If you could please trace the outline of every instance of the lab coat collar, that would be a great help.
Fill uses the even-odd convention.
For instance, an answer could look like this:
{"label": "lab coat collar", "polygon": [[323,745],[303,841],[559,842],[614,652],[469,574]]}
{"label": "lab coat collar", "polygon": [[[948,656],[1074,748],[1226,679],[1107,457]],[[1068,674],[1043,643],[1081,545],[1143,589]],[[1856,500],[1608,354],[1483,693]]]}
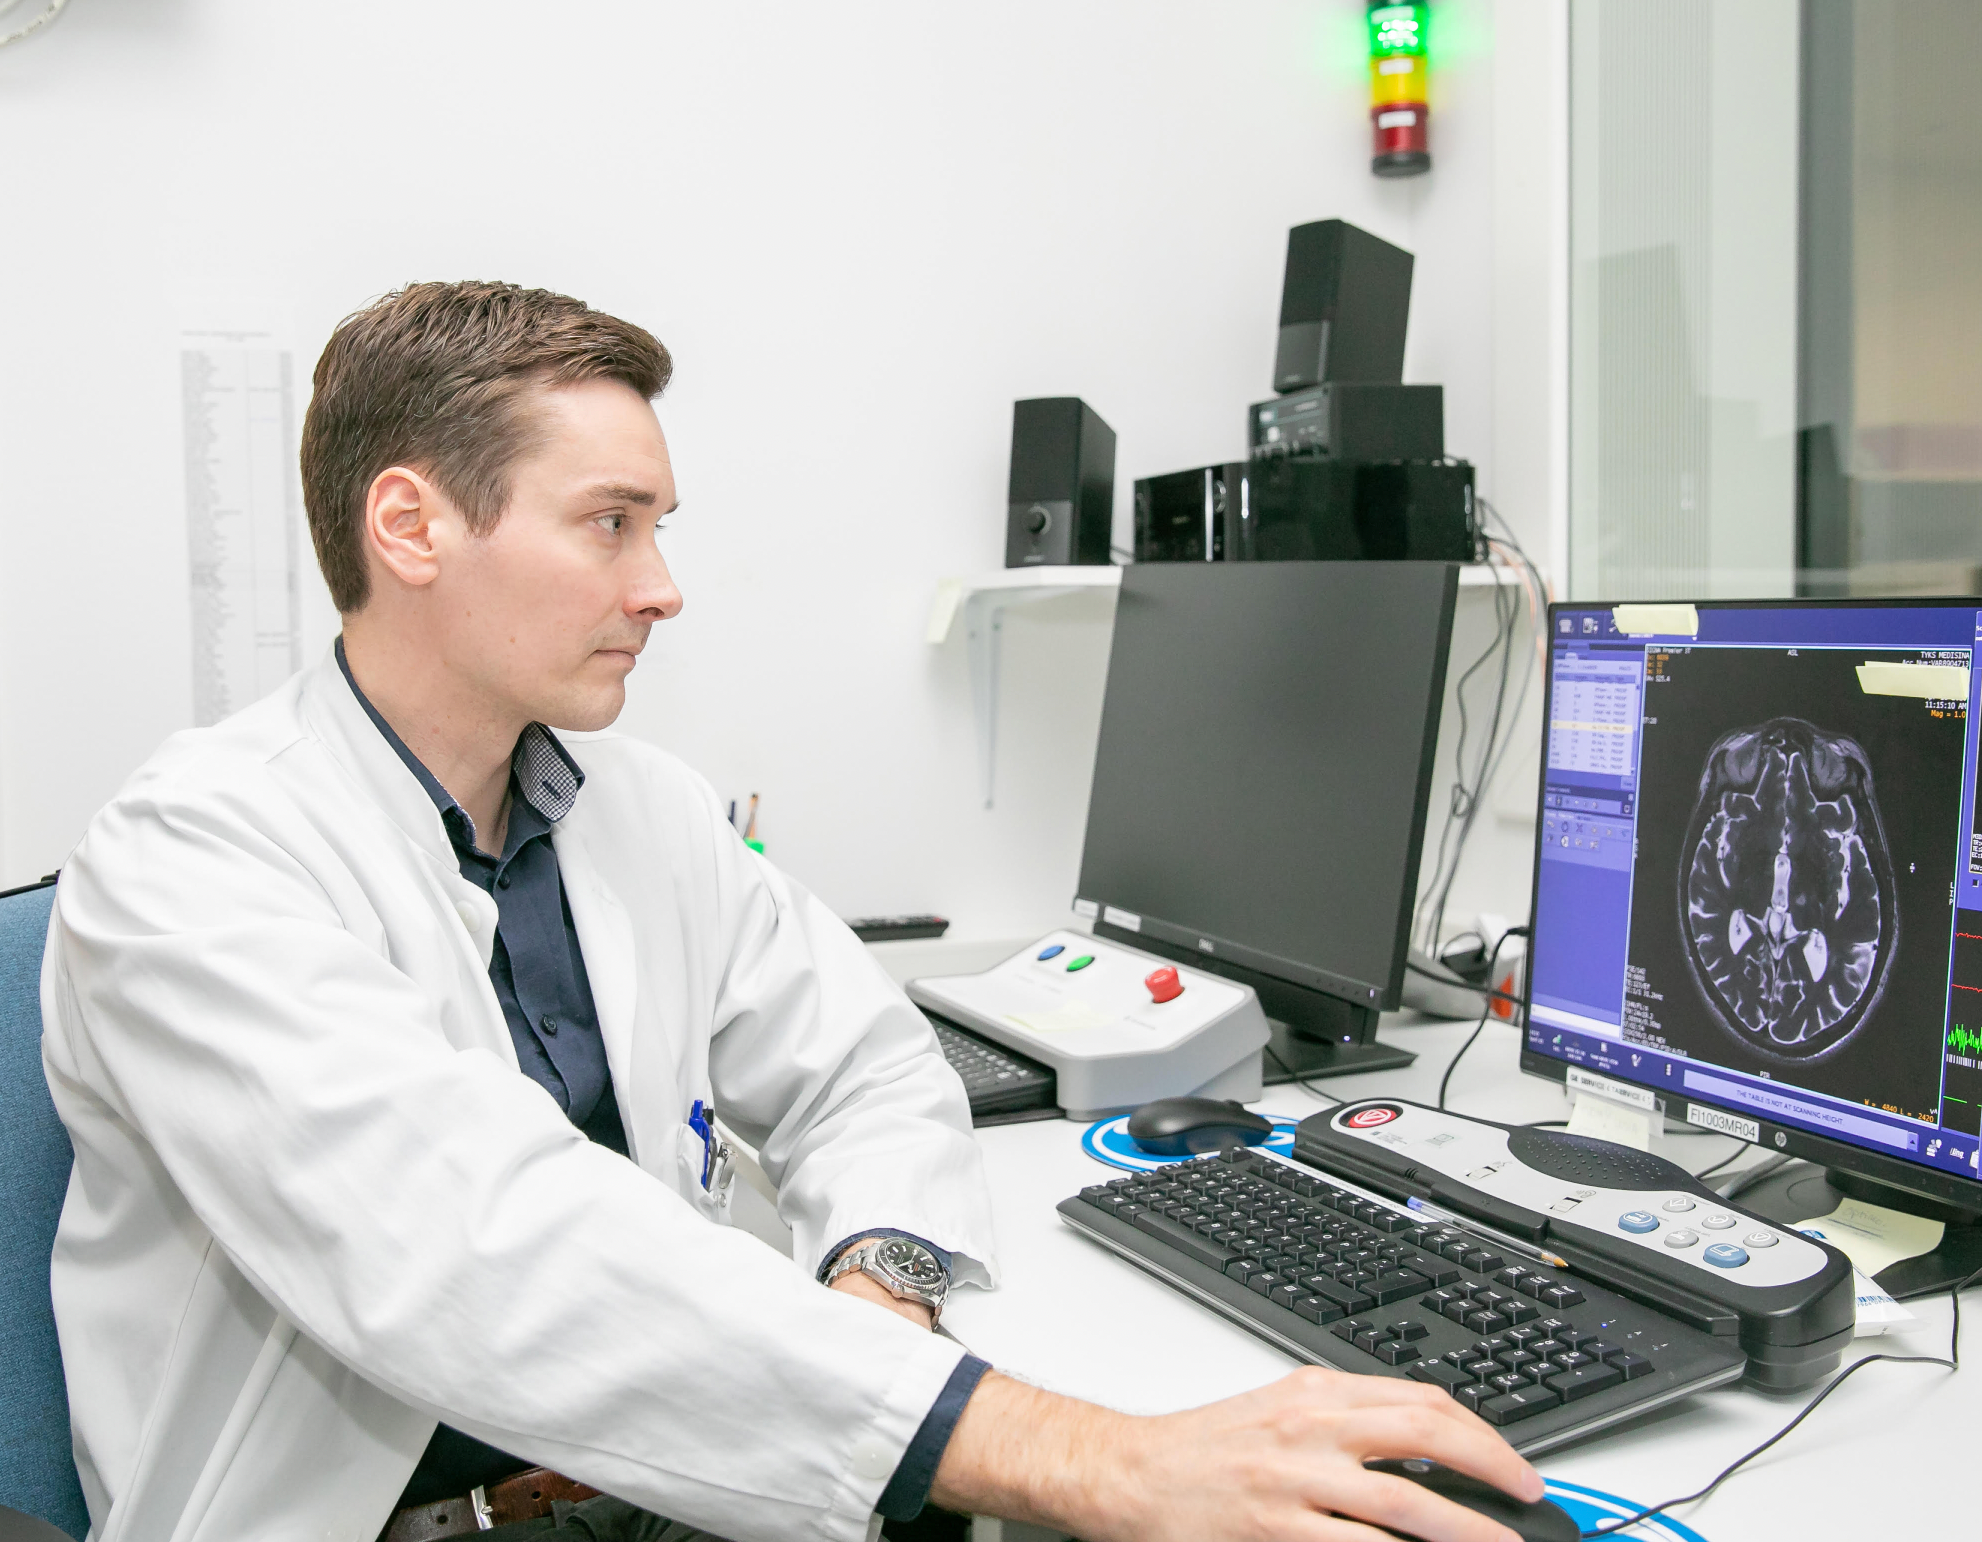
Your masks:
{"label": "lab coat collar", "polygon": [[333,649],[327,647],[320,661],[303,676],[300,711],[307,728],[324,743],[331,756],[356,779],[362,792],[421,850],[451,875],[457,873],[457,862],[439,810],[408,766],[378,732],[338,666]]}

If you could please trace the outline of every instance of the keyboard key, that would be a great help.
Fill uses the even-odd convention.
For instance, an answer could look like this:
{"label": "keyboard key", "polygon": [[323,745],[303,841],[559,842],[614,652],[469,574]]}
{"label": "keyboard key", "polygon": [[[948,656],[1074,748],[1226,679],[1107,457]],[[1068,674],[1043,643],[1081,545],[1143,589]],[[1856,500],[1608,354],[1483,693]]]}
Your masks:
{"label": "keyboard key", "polygon": [[1347,1315],[1343,1308],[1321,1297],[1307,1293],[1293,1301],[1291,1309],[1301,1316],[1320,1325],[1325,1325],[1338,1321]]}
{"label": "keyboard key", "polygon": [[1558,1283],[1541,1292],[1540,1299],[1556,1309],[1566,1309],[1582,1304],[1586,1299],[1580,1291],[1565,1283]]}
{"label": "keyboard key", "polygon": [[1415,1344],[1397,1339],[1389,1339],[1379,1343],[1374,1347],[1377,1358],[1385,1364],[1392,1365],[1404,1364],[1420,1358],[1420,1352]]}
{"label": "keyboard key", "polygon": [[1526,1327],[1514,1327],[1509,1329],[1502,1335],[1512,1347],[1523,1349],[1533,1349],[1536,1342],[1544,1337],[1534,1329]]}
{"label": "keyboard key", "polygon": [[1594,1359],[1607,1361],[1612,1355],[1622,1352],[1622,1346],[1598,1339],[1584,1341],[1578,1347]]}
{"label": "keyboard key", "polygon": [[1622,1372],[1627,1381],[1651,1374],[1655,1367],[1648,1358],[1626,1351],[1617,1351],[1604,1358],[1606,1363]]}
{"label": "keyboard key", "polygon": [[1484,1404],[1495,1397],[1503,1395],[1490,1385],[1484,1382],[1473,1382],[1466,1385],[1453,1389],[1453,1396],[1464,1406],[1477,1414]]}
{"label": "keyboard key", "polygon": [[1394,1336],[1409,1341],[1418,1341],[1428,1336],[1429,1330],[1425,1325],[1414,1320],[1405,1320],[1391,1325],[1391,1331]]}
{"label": "keyboard key", "polygon": [[1441,1387],[1450,1392],[1456,1392],[1459,1388],[1475,1384],[1474,1380],[1460,1369],[1441,1360],[1421,1360],[1411,1366],[1407,1374],[1412,1378]]}
{"label": "keyboard key", "polygon": [[1545,1378],[1543,1384],[1559,1393],[1566,1403],[1622,1383],[1624,1374],[1614,1366],[1597,1363],[1566,1371],[1560,1371]]}
{"label": "keyboard key", "polygon": [[1422,1292],[1430,1282],[1412,1271],[1392,1269],[1380,1273],[1364,1288],[1380,1304],[1387,1305]]}
{"label": "keyboard key", "polygon": [[1529,1369],[1542,1364],[1540,1357],[1527,1351],[1516,1349],[1511,1349],[1502,1352],[1495,1356],[1496,1361],[1507,1370],[1530,1374],[1536,1374]]}
{"label": "keyboard key", "polygon": [[1373,1325],[1365,1325],[1350,1336],[1350,1342],[1366,1352],[1374,1354],[1381,1336],[1381,1329]]}
{"label": "keyboard key", "polygon": [[1379,1231],[1388,1234],[1398,1233],[1411,1226],[1412,1222],[1407,1217],[1388,1210],[1381,1210],[1368,1222]]}
{"label": "keyboard key", "polygon": [[1304,1297],[1308,1294],[1302,1287],[1291,1283],[1282,1283],[1270,1292],[1268,1299],[1278,1305],[1291,1310],[1295,1301]]}
{"label": "keyboard key", "polygon": [[1417,1250],[1400,1261],[1402,1265],[1424,1276],[1439,1288],[1451,1286],[1462,1280],[1463,1274],[1460,1269],[1440,1257]]}
{"label": "keyboard key", "polygon": [[1473,1250],[1464,1254],[1460,1260],[1462,1266],[1477,1273],[1490,1274],[1506,1265],[1503,1256],[1484,1250]]}
{"label": "keyboard key", "polygon": [[1487,1384],[1499,1393],[1511,1393],[1536,1384],[1533,1379],[1519,1372],[1504,1371],[1487,1377]]}
{"label": "keyboard key", "polygon": [[1515,1298],[1502,1305],[1499,1309],[1508,1318],[1511,1323],[1518,1324],[1529,1322],[1541,1316],[1538,1309],[1529,1303]]}
{"label": "keyboard key", "polygon": [[1469,1315],[1479,1310],[1466,1298],[1461,1297],[1448,1302],[1440,1310],[1442,1315],[1451,1320],[1463,1324]]}
{"label": "keyboard key", "polygon": [[1352,1341],[1357,1333],[1368,1330],[1373,1332],[1373,1325],[1362,1319],[1350,1318],[1334,1324],[1330,1329],[1331,1333],[1342,1339]]}
{"label": "keyboard key", "polygon": [[1476,1359],[1468,1362],[1461,1367],[1470,1379],[1477,1382],[1484,1382],[1491,1376],[1503,1373],[1504,1368],[1500,1367],[1497,1362],[1489,1359]]}
{"label": "keyboard key", "polygon": [[1224,1267],[1224,1273],[1229,1277],[1243,1284],[1252,1273],[1257,1272],[1259,1267],[1256,1261],[1246,1258],[1239,1258],[1229,1261]]}
{"label": "keyboard key", "polygon": [[1463,1326],[1483,1335],[1495,1333],[1509,1326],[1507,1319],[1498,1313],[1477,1308],[1467,1313],[1463,1320]]}
{"label": "keyboard key", "polygon": [[1562,1370],[1572,1370],[1594,1362],[1590,1356],[1576,1351],[1564,1351],[1548,1357],[1549,1363]]}
{"label": "keyboard key", "polygon": [[1599,1341],[1598,1335],[1578,1329],[1566,1323],[1562,1323],[1552,1335],[1555,1341],[1570,1349],[1582,1350],[1592,1343]]}
{"label": "keyboard key", "polygon": [[1283,1277],[1268,1269],[1262,1268],[1249,1275],[1245,1282],[1248,1288],[1262,1295],[1270,1296],[1273,1290],[1286,1282]]}
{"label": "keyboard key", "polygon": [[[1137,1228],[1203,1264],[1215,1269],[1223,1269],[1235,1256],[1234,1251],[1174,1220],[1148,1211],[1129,1218]],[[1127,1207],[1117,1211],[1118,1217],[1126,1214]]]}
{"label": "keyboard key", "polygon": [[1492,1397],[1481,1403],[1477,1410],[1487,1422],[1496,1426],[1505,1426],[1559,1405],[1562,1400],[1560,1393],[1544,1385],[1526,1387]]}
{"label": "keyboard key", "polygon": [[1525,1267],[1516,1265],[1503,1269],[1496,1273],[1494,1277],[1497,1283],[1510,1288],[1514,1288],[1519,1280],[1526,1277],[1529,1272]]}
{"label": "keyboard key", "polygon": [[1420,1305],[1434,1312],[1441,1312],[1446,1305],[1459,1298],[1453,1291],[1440,1289],[1432,1291],[1420,1299]]}
{"label": "keyboard key", "polygon": [[1317,1275],[1304,1281],[1310,1292],[1342,1308],[1345,1312],[1354,1313],[1366,1310],[1375,1304],[1371,1298],[1351,1286]]}

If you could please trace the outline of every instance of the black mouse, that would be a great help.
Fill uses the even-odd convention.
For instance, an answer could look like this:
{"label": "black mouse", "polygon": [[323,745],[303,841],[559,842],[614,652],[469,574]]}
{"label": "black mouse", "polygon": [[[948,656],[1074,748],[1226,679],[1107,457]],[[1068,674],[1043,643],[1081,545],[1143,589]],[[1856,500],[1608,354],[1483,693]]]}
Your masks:
{"label": "black mouse", "polygon": [[1564,1509],[1547,1499],[1528,1504],[1485,1482],[1426,1459],[1374,1460],[1365,1464],[1367,1469],[1405,1478],[1446,1499],[1511,1528],[1525,1542],[1576,1542],[1582,1531]]}
{"label": "black mouse", "polygon": [[1137,1146],[1150,1154],[1176,1156],[1215,1151],[1233,1145],[1259,1145],[1273,1132],[1272,1122],[1235,1102],[1188,1096],[1159,1099],[1139,1107],[1129,1118],[1126,1131]]}

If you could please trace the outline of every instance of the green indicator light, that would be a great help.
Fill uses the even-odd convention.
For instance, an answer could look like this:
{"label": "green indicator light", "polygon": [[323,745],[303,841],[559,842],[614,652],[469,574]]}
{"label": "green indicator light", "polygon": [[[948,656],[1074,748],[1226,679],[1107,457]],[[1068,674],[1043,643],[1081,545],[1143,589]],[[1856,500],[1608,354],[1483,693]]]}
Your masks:
{"label": "green indicator light", "polygon": [[1402,54],[1423,55],[1426,51],[1428,6],[1424,4],[1376,5],[1367,12],[1371,54],[1378,57]]}

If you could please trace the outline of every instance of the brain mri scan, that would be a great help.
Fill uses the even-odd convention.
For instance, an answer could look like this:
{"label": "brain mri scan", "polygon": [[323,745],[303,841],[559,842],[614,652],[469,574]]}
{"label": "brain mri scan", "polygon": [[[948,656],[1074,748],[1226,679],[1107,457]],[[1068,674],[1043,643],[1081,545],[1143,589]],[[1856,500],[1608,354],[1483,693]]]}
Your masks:
{"label": "brain mri scan", "polygon": [[1811,1062],[1840,1049],[1866,1021],[1881,997],[1897,944],[1898,918],[1893,874],[1866,754],[1855,741],[1796,718],[1782,717],[1724,734],[1707,754],[1697,802],[1681,852],[1681,932],[1692,974],[1719,1024],[1750,1049],[1776,1061]]}

